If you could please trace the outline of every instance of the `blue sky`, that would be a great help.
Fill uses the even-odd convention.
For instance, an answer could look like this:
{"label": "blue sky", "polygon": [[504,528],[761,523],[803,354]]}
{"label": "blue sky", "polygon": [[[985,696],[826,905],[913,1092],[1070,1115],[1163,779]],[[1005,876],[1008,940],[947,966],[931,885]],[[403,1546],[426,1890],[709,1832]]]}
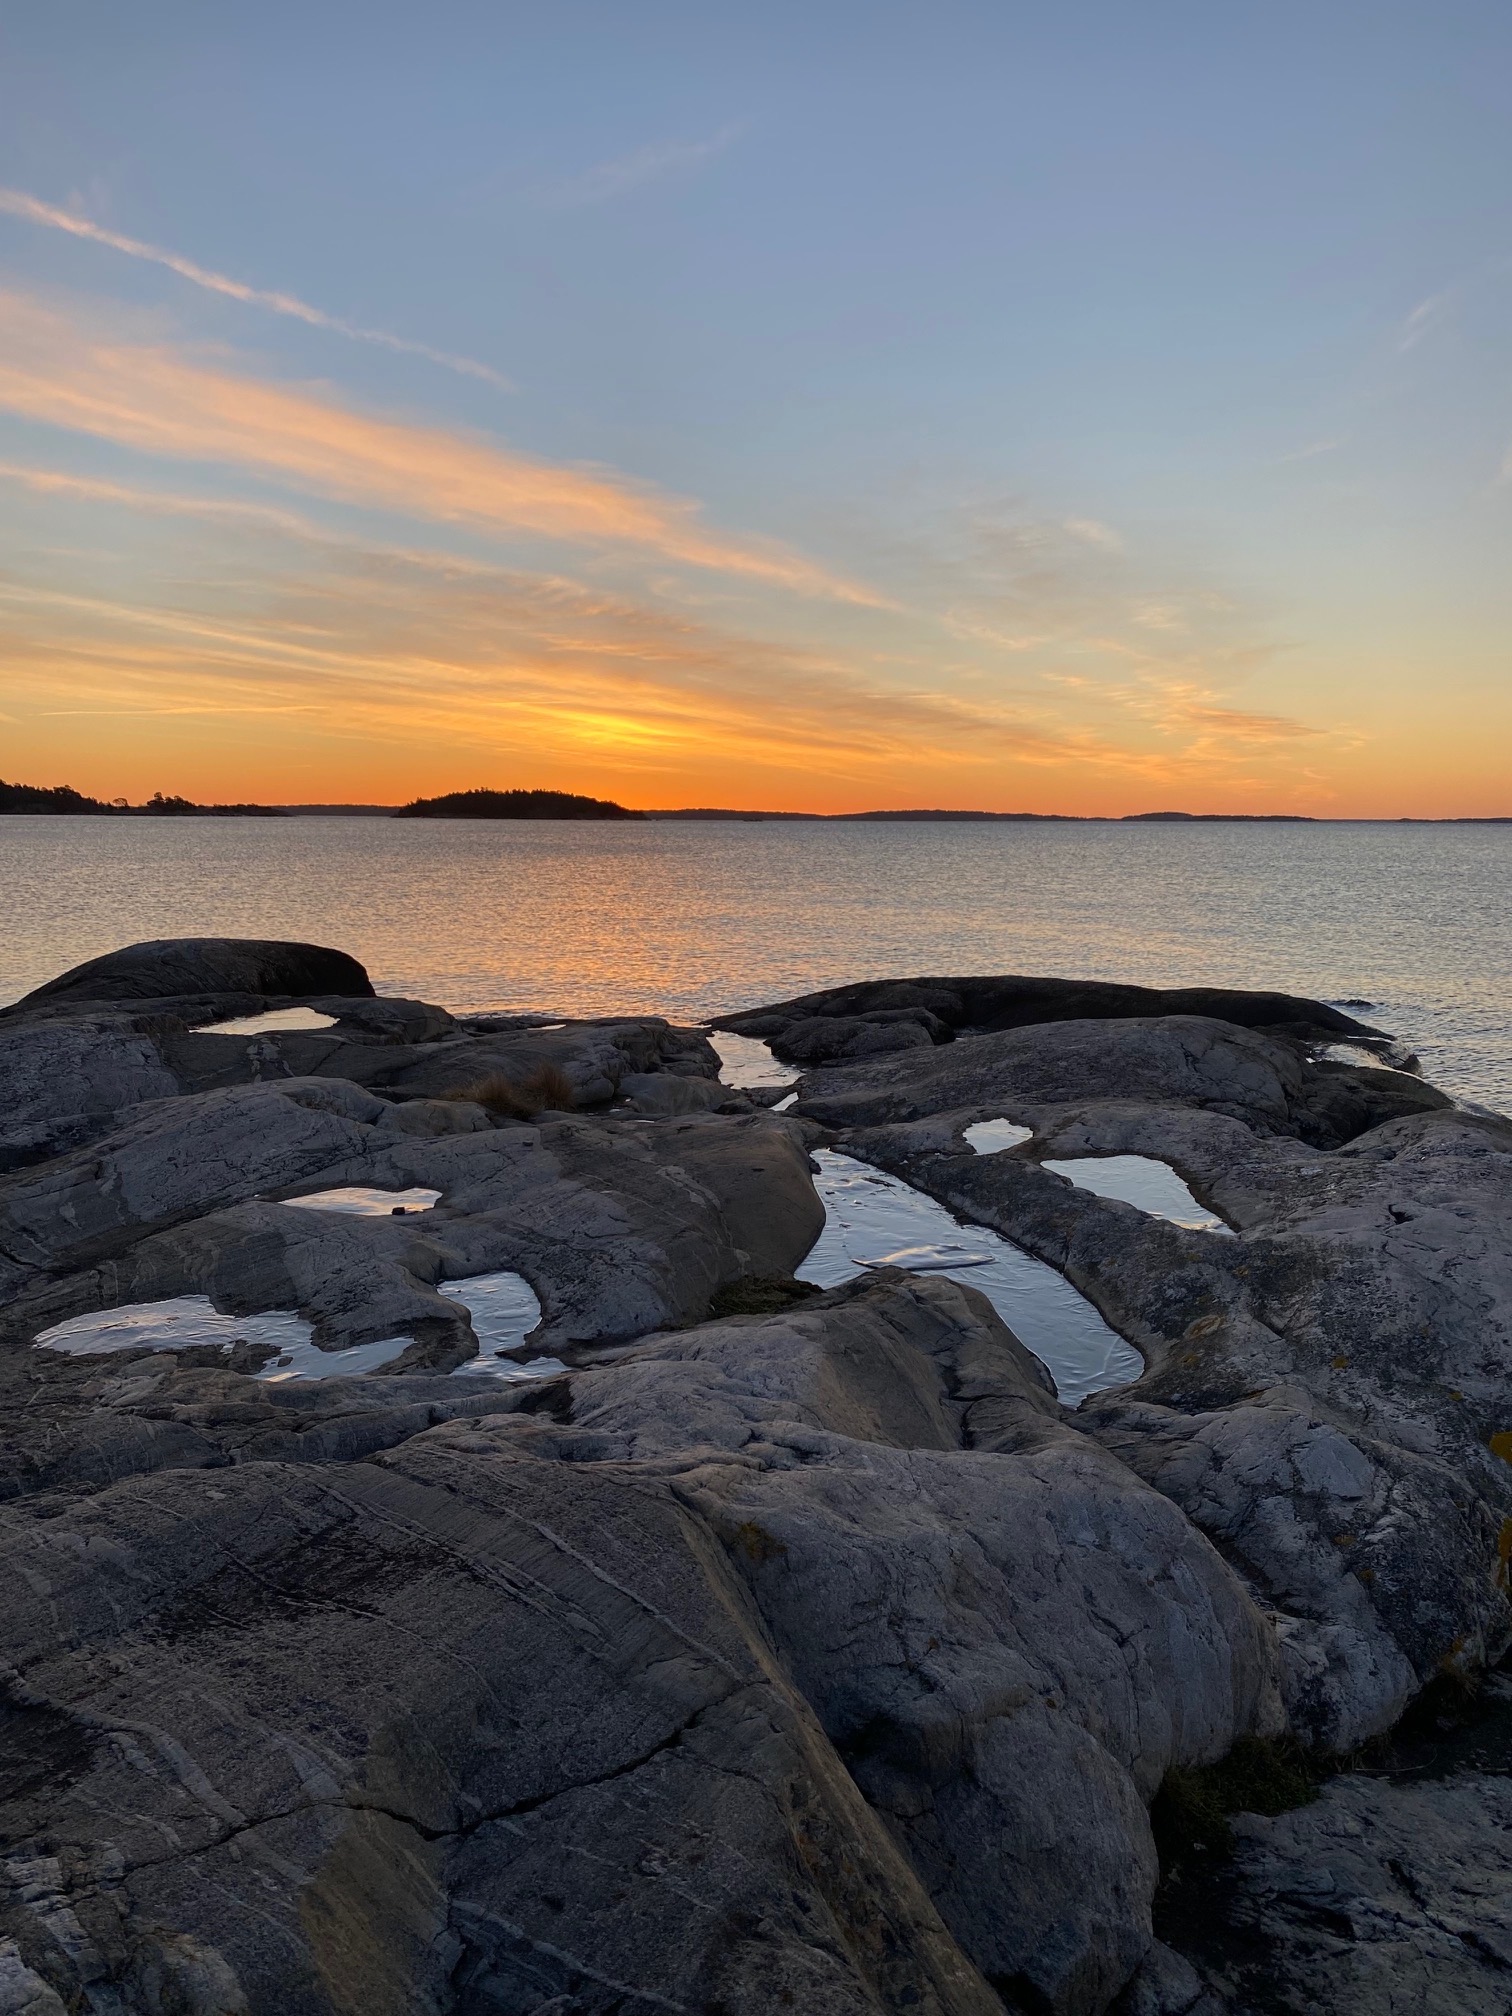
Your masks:
{"label": "blue sky", "polygon": [[[476,782],[585,783],[641,803],[956,804],[1123,811],[1161,805],[1329,812],[1507,812],[1512,520],[1512,17],[1503,6],[884,6],[57,5],[0,7],[0,346],[26,367],[1,387],[1,504],[4,772],[133,792],[380,797]],[[323,412],[379,428],[402,466],[408,429],[428,481],[372,484],[372,444],[343,435],[340,469],[258,441],[323,429]],[[207,415],[207,373],[247,413],[237,440]],[[589,489],[555,512],[551,472]],[[126,418],[100,388],[135,385]]]}

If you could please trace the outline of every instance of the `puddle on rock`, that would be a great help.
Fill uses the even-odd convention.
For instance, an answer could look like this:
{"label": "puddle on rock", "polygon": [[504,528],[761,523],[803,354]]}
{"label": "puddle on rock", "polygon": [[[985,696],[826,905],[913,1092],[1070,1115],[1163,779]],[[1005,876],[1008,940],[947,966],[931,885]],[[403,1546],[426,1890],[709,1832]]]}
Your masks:
{"label": "puddle on rock", "polygon": [[1160,1217],[1183,1228],[1233,1236],[1232,1228],[1198,1202],[1184,1181],[1170,1165],[1153,1158],[1134,1155],[1044,1160],[1040,1166],[1097,1195],[1131,1205],[1149,1215]]}
{"label": "puddle on rock", "polygon": [[386,1216],[424,1212],[433,1208],[442,1194],[439,1190],[419,1187],[397,1190],[387,1190],[369,1186],[343,1186],[280,1201],[299,1208],[355,1215]]}
{"label": "puddle on rock", "polygon": [[721,1062],[720,1081],[732,1089],[793,1083],[802,1075],[798,1067],[776,1061],[766,1041],[721,1030],[710,1030],[709,1040]]}
{"label": "puddle on rock", "polygon": [[338,1350],[319,1349],[309,1339],[309,1325],[300,1325],[306,1332],[305,1339],[285,1349],[278,1359],[270,1361],[252,1376],[267,1383],[281,1383],[289,1380],[361,1375],[369,1373],[399,1357],[414,1342],[409,1336],[396,1336]]}
{"label": "puddle on rock", "polygon": [[515,1273],[497,1272],[440,1284],[440,1293],[467,1309],[480,1349],[478,1357],[455,1368],[454,1376],[479,1375],[509,1380],[536,1379],[569,1369],[557,1358],[541,1357],[522,1364],[496,1355],[500,1350],[517,1350],[541,1318],[540,1302],[524,1278]]}
{"label": "puddle on rock", "polygon": [[1145,1370],[1141,1357],[1059,1272],[1026,1254],[991,1229],[959,1223],[944,1206],[896,1178],[834,1151],[818,1150],[816,1185],[826,1210],[826,1225],[815,1246],[797,1271],[798,1278],[831,1288],[855,1277],[868,1266],[893,1265],[912,1271],[942,1272],[982,1291],[1018,1338],[1049,1368],[1062,1402],[1073,1407],[1090,1393],[1137,1380]]}
{"label": "puddle on rock", "polygon": [[309,1008],[297,1007],[252,1015],[204,1026],[200,1033],[223,1035],[247,1035],[296,1031],[322,1031],[336,1027],[336,1018]]}
{"label": "puddle on rock", "polygon": [[284,1351],[308,1339],[312,1327],[291,1312],[266,1312],[245,1318],[218,1313],[207,1296],[189,1295],[152,1302],[124,1305],[72,1318],[39,1333],[34,1341],[40,1347],[82,1356],[140,1349],[168,1351],[209,1346],[229,1351],[237,1341],[270,1345]]}
{"label": "puddle on rock", "polygon": [[320,1350],[311,1341],[313,1325],[289,1311],[266,1311],[247,1316],[222,1315],[204,1295],[190,1295],[149,1303],[123,1305],[70,1319],[39,1334],[34,1342],[40,1347],[76,1355],[97,1355],[133,1350],[172,1351],[206,1346],[228,1352],[239,1342],[270,1347],[278,1354],[253,1376],[268,1381],[363,1374],[397,1357],[413,1341],[407,1337],[388,1338],[337,1351]]}
{"label": "puddle on rock", "polygon": [[1034,1129],[1000,1118],[975,1123],[963,1130],[963,1139],[979,1154],[992,1154],[1016,1147],[1033,1138]]}

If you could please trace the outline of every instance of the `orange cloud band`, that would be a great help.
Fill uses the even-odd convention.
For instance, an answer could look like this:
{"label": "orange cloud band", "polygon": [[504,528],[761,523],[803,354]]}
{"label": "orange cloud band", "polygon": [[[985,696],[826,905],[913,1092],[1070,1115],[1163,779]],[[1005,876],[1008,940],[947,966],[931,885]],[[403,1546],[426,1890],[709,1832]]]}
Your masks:
{"label": "orange cloud band", "polygon": [[363,413],[313,389],[276,385],[195,361],[170,346],[108,342],[24,295],[0,290],[0,409],[99,437],[159,456],[234,465],[324,497],[496,533],[525,533],[560,542],[646,548],[668,559],[804,593],[880,606],[883,599],[774,544],[722,540],[699,529],[693,505],[613,477],[527,458],[480,437]]}

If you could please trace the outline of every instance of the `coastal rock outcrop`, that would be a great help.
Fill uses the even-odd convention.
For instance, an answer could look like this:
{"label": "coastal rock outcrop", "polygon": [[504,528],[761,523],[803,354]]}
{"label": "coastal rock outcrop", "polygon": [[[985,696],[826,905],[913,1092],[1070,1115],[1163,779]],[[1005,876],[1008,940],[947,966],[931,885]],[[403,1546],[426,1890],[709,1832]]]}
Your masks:
{"label": "coastal rock outcrop", "polygon": [[[336,1349],[424,1325],[415,1352],[447,1367],[474,1352],[464,1316],[435,1292],[435,1283],[505,1268],[526,1275],[544,1306],[540,1346],[624,1337],[702,1316],[714,1291],[744,1276],[791,1273],[823,1226],[796,1124],[768,1113],[652,1126],[643,1121],[568,1117],[496,1128],[469,1102],[389,1103],[343,1080],[308,1079],[253,1085],[147,1104],[122,1129],[85,1149],[0,1180],[0,1335],[33,1333],[91,1309],[205,1292],[232,1312],[297,1306],[317,1323],[316,1341]],[[437,1208],[415,1216],[359,1218],[284,1206],[275,1197],[356,1185],[440,1190]]]}
{"label": "coastal rock outcrop", "polygon": [[[1279,1727],[1274,1655],[1264,1621],[1232,1574],[1171,1504],[1065,1425],[1036,1368],[982,1299],[951,1283],[885,1275],[766,1318],[737,1318],[619,1348],[550,1381],[450,1396],[455,1380],[324,1381],[317,1400],[148,1356],[76,1390],[75,1434],[97,1413],[180,1434],[181,1446],[83,1497],[15,1498],[0,1561],[13,1756],[25,1768],[3,1824],[38,1847],[12,1861],[0,1922],[26,1965],[60,1994],[162,1965],[162,1928],[222,1968],[252,2009],[616,2006],[615,1995],[696,2007],[980,2010],[1101,2008],[1146,1952],[1156,1868],[1144,1806],[1167,1766],[1212,1761],[1241,1733]],[[967,1446],[979,1418],[993,1449]]]}
{"label": "coastal rock outcrop", "polygon": [[[1495,1441],[1512,1415],[1512,1124],[1462,1113],[1410,1075],[1365,1067],[1352,1074],[1350,1109],[1340,1108],[1337,1066],[1312,1062],[1305,1045],[1224,1024],[1186,1018],[1054,1025],[980,1037],[913,1059],[889,1059],[805,1078],[797,1111],[839,1127],[848,1152],[876,1162],[1059,1267],[1145,1355],[1149,1369],[1133,1392],[1095,1396],[1077,1422],[1198,1522],[1279,1617],[1289,1712],[1307,1739],[1342,1751],[1389,1726],[1441,1669],[1476,1673],[1512,1641],[1506,1574],[1512,1474]],[[1233,1238],[1184,1229],[1043,1170],[1040,1161],[1135,1154],[1171,1165],[1229,1223]],[[1033,1140],[1005,1154],[975,1155],[962,1136],[974,1120],[1002,1115],[1033,1129]]]}
{"label": "coastal rock outcrop", "polygon": [[[357,962],[318,948],[205,940],[127,949],[0,1013],[0,1499],[0,2009],[133,2016],[761,2016],[799,2009],[869,2016],[1381,2016],[1506,2008],[1507,1751],[1462,1749],[1433,1769],[1378,1747],[1445,1687],[1470,1694],[1512,1640],[1512,1123],[1460,1111],[1409,1071],[1342,1063],[1324,1047],[1383,1058],[1392,1039],[1300,997],[998,979],[864,983],[729,1019],[807,1069],[790,1113],[727,1093],[706,1034],[649,1017],[464,1016],[375,994]],[[1063,1408],[1048,1373],[969,1284],[881,1265],[824,1294],[791,1278],[824,1225],[807,1150],[828,1141],[1056,1266],[1146,1358],[1139,1381]],[[314,1353],[385,1344],[371,1375],[314,1377],[255,1340],[178,1348],[150,1325],[92,1356],[37,1345],[60,1322],[193,1295],[224,1315],[303,1317]],[[1228,1230],[1173,1223],[1056,1174],[1112,1156],[1168,1164]],[[530,1284],[541,1320],[491,1371],[452,1285],[497,1274]],[[965,1130],[993,1118],[1030,1131],[1018,1146],[977,1154]],[[206,1027],[295,1006],[327,1027]],[[356,1187],[361,1211],[294,1202]]]}
{"label": "coastal rock outcrop", "polygon": [[938,1043],[951,1041],[956,1032],[989,1033],[1061,1022],[1180,1016],[1205,1017],[1239,1027],[1313,1036],[1343,1037],[1375,1047],[1388,1047],[1391,1039],[1329,1004],[1277,992],[1211,988],[1160,989],[1101,982],[1019,976],[885,979],[851,984],[756,1008],[720,1015],[716,1026],[769,1042],[775,1056],[797,1063],[923,1046],[912,1038],[860,1047],[853,1027],[849,1038],[836,1036],[829,1051],[812,1025],[829,1021],[874,1028],[912,1024]]}
{"label": "coastal rock outcrop", "polygon": [[[57,1156],[100,1137],[134,1108],[149,1100],[279,1079],[329,1078],[409,1099],[456,1096],[491,1082],[518,1085],[543,1072],[562,1075],[577,1105],[607,1105],[626,1075],[663,1073],[716,1082],[719,1062],[705,1035],[653,1017],[552,1023],[543,1016],[483,1016],[458,1019],[431,1004],[375,995],[364,969],[346,954],[320,947],[231,940],[184,940],[146,944],[90,962],[0,1011],[0,1078],[7,1095],[0,1121],[0,1174]],[[318,1027],[276,1026],[279,1014],[292,1008],[312,1010]],[[224,1023],[271,1018],[274,1026],[227,1030]]]}
{"label": "coastal rock outcrop", "polygon": [[37,1008],[168,1000],[211,1000],[225,995],[297,1002],[317,994],[369,997],[375,992],[361,963],[340,950],[295,942],[218,938],[178,939],[142,942],[83,963],[32,991],[7,1013],[33,1011]]}

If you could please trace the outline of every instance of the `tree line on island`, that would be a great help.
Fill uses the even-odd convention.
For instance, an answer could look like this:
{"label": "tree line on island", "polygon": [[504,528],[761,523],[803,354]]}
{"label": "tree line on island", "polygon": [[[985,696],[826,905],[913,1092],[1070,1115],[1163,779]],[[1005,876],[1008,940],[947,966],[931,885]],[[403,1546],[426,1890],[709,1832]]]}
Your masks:
{"label": "tree line on island", "polygon": [[[1294,813],[1197,813],[1175,810],[1109,815],[934,809],[886,809],[832,814],[702,807],[642,811],[588,795],[547,789],[467,789],[429,798],[419,797],[401,806],[339,803],[283,805],[198,803],[182,796],[156,793],[142,804],[96,799],[67,786],[46,787],[0,782],[0,815],[274,817],[359,815],[414,819],[479,820],[619,820],[866,823],[943,821],[969,823],[1013,822],[1076,823],[1106,817],[1118,823],[1320,823],[1313,816]],[[1404,818],[1390,823],[1508,825],[1512,817],[1491,815],[1427,820]]]}
{"label": "tree line on island", "polygon": [[288,817],[288,808],[249,803],[204,805],[180,796],[154,793],[150,800],[134,805],[122,797],[108,802],[83,794],[68,786],[41,787],[0,781],[0,814],[46,814],[78,816],[224,816]]}
{"label": "tree line on island", "polygon": [[[873,822],[947,821],[960,822],[1079,822],[1083,815],[943,809],[876,810],[833,814],[706,807],[640,810],[587,795],[548,789],[469,789],[429,798],[419,797],[401,806],[340,804],[265,805],[257,803],[203,804],[178,795],[158,793],[138,805],[122,797],[107,802],[63,785],[48,787],[0,782],[0,815],[282,817],[354,814],[397,818],[467,820],[609,820]],[[1179,821],[1227,819],[1297,822],[1307,815],[1197,814],[1173,811],[1122,815],[1129,821]]]}

